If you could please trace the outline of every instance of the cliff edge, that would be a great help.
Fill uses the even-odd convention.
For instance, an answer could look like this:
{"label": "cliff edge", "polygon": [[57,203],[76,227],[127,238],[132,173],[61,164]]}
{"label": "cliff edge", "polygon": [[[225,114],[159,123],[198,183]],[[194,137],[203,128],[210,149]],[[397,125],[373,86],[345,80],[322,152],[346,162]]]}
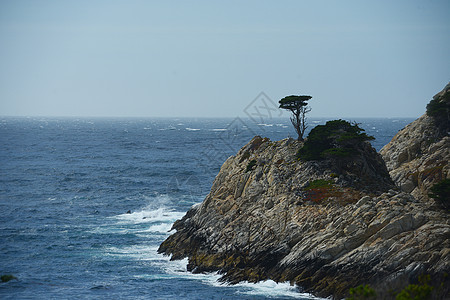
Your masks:
{"label": "cliff edge", "polygon": [[[430,199],[428,195],[432,186],[444,179],[450,179],[450,141],[448,124],[448,120],[437,119],[426,113],[410,124],[396,134],[390,143],[383,147],[380,152],[395,183],[405,192],[410,193],[416,198],[423,201],[429,201]],[[443,103],[447,106],[447,116],[450,99],[450,82],[442,91],[433,97],[434,102]]]}
{"label": "cliff edge", "polygon": [[[218,271],[225,282],[236,283],[242,281],[255,282],[270,279],[280,282],[288,281],[297,284],[302,290],[320,296],[342,298],[349,288],[368,283],[380,293],[390,290],[397,291],[426,274],[444,287],[449,285],[448,273],[450,269],[450,223],[447,212],[432,201],[423,201],[425,179],[418,184],[405,183],[411,176],[421,178],[437,170],[448,177],[448,137],[435,138],[431,144],[425,141],[434,134],[430,120],[425,116],[405,128],[381,151],[387,163],[387,168],[381,156],[366,141],[351,159],[308,161],[299,160],[297,153],[304,143],[289,139],[274,142],[257,136],[224,163],[214,181],[210,192],[202,203],[191,208],[183,218],[174,223],[175,232],[160,245],[159,252],[172,256],[173,260],[189,257],[188,269],[193,272]],[[389,175],[388,170],[403,189],[397,188]],[[440,290],[441,295],[448,294],[448,290]],[[413,162],[418,165],[407,165]]]}

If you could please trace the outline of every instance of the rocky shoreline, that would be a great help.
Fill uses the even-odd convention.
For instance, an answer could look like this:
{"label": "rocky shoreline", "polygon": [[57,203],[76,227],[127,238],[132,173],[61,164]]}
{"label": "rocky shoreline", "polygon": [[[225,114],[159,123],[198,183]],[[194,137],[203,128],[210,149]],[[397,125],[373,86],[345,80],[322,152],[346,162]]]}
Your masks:
{"label": "rocky shoreline", "polygon": [[[440,282],[449,281],[445,274],[450,271],[450,223],[447,212],[425,194],[432,183],[441,178],[449,178],[448,166],[449,158],[448,137],[423,144],[417,134],[434,125],[419,118],[418,125],[405,128],[400,134],[408,134],[408,139],[397,135],[381,152],[385,160],[367,143],[356,158],[346,161],[339,168],[327,161],[301,161],[295,156],[302,143],[291,139],[274,142],[266,138],[255,137],[236,154],[226,161],[215,179],[210,192],[202,203],[190,209],[184,217],[172,226],[177,231],[163,242],[158,251],[176,259],[189,258],[188,269],[193,272],[220,271],[223,280],[232,283],[243,281],[255,282],[270,279],[277,281],[295,283],[305,291],[324,297],[332,295],[337,298],[345,296],[349,288],[368,283],[378,290],[396,289],[406,283],[414,282],[423,273]],[[438,172],[425,180],[408,182],[416,169],[423,174],[430,174],[420,167],[424,164]],[[409,176],[398,168],[412,162],[418,164],[408,168]],[[403,147],[407,140],[417,142],[421,146]],[[400,152],[407,149],[407,158]]]}

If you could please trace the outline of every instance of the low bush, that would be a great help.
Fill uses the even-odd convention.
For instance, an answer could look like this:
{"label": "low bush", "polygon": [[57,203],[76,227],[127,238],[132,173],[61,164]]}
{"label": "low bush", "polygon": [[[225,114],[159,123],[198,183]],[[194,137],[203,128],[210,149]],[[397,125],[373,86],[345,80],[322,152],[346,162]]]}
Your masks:
{"label": "low bush", "polygon": [[305,189],[306,190],[308,190],[320,188],[330,188],[333,183],[332,181],[323,179],[316,179],[318,180],[311,181],[307,186]]}
{"label": "low bush", "polygon": [[432,186],[430,190],[429,197],[433,198],[445,208],[445,209],[450,210],[450,179],[445,179],[441,181]]}
{"label": "low bush", "polygon": [[397,300],[423,300],[430,299],[433,288],[432,286],[428,285],[431,279],[429,275],[423,275],[419,277],[419,282],[422,284],[411,284],[405,287],[401,292],[397,294],[396,299]]}
{"label": "low bush", "polygon": [[312,129],[307,138],[307,139],[302,148],[300,148],[297,154],[298,158],[305,160],[321,160],[330,158],[335,159],[343,158],[351,156],[358,152],[361,147],[363,142],[374,139],[373,137],[363,133],[364,129],[360,128],[357,123],[351,123],[344,120],[332,120],[334,121],[329,121],[324,125],[319,125]]}
{"label": "low bush", "polygon": [[389,290],[378,287],[377,291],[373,289],[368,285],[361,285],[355,288],[349,289],[348,293],[349,297],[345,300],[370,299],[384,299],[407,300],[420,300],[443,299],[447,299],[448,292],[448,288],[446,288],[448,280],[447,279],[448,275],[444,272],[444,276],[440,279],[434,282],[434,285],[431,285],[431,276],[427,274],[419,275],[417,284],[413,284],[405,283],[393,289],[389,289]]}
{"label": "low bush", "polygon": [[426,109],[427,115],[433,118],[436,125],[442,135],[448,134],[446,133],[450,131],[450,93],[446,93],[441,97],[436,97],[428,103]]}
{"label": "low bush", "polygon": [[333,184],[333,181],[322,179],[319,179],[312,181],[304,188],[305,194],[305,199],[317,203],[321,203],[325,200],[331,197],[338,197],[342,195],[342,191],[338,187]]}
{"label": "low bush", "polygon": [[350,297],[345,299],[350,300],[376,299],[376,293],[374,289],[373,289],[368,285],[361,285],[355,288],[351,288],[349,291]]}

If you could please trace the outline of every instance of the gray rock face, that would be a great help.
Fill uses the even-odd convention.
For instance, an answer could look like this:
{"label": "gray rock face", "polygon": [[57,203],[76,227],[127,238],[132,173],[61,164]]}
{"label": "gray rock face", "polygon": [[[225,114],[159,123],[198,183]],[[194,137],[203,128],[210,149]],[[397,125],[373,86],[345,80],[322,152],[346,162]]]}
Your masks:
{"label": "gray rock face", "polygon": [[[425,201],[429,200],[428,194],[431,187],[438,182],[442,180],[450,177],[450,138],[447,134],[440,132],[433,119],[425,114],[418,119],[407,126],[396,134],[390,143],[383,147],[380,152],[384,160],[392,178],[397,185],[404,191],[410,193],[419,200]],[[450,83],[439,93],[433,99],[445,99],[450,97]]]}
{"label": "gray rock face", "polygon": [[350,162],[346,172],[339,174],[326,162],[303,162],[298,160],[295,155],[301,143],[290,139],[274,142],[256,136],[234,156],[230,157],[223,165],[203,203],[194,207],[180,220],[174,223],[173,228],[177,230],[160,245],[159,252],[172,255],[172,259],[189,258],[188,269],[194,272],[219,271],[223,274],[223,280],[234,283],[246,280],[252,282],[269,279],[296,283],[307,291],[323,296],[333,295],[337,297],[343,296],[348,289],[363,283],[386,289],[409,281],[424,273],[437,277],[450,270],[450,222],[447,214],[429,202],[419,201],[409,193],[396,191],[380,157],[370,146],[360,158]]}

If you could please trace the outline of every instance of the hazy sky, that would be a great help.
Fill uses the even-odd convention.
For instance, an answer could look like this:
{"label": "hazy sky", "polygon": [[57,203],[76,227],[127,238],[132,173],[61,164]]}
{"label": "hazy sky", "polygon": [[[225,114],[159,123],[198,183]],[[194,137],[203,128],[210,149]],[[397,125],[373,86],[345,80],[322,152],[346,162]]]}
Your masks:
{"label": "hazy sky", "polygon": [[244,110],[262,91],[274,101],[291,94],[313,95],[311,116],[342,117],[416,117],[422,114],[428,101],[450,81],[450,1],[415,0],[363,1],[181,1],[91,0],[87,1],[1,0],[0,5],[0,115],[74,116],[225,117],[245,116]]}

